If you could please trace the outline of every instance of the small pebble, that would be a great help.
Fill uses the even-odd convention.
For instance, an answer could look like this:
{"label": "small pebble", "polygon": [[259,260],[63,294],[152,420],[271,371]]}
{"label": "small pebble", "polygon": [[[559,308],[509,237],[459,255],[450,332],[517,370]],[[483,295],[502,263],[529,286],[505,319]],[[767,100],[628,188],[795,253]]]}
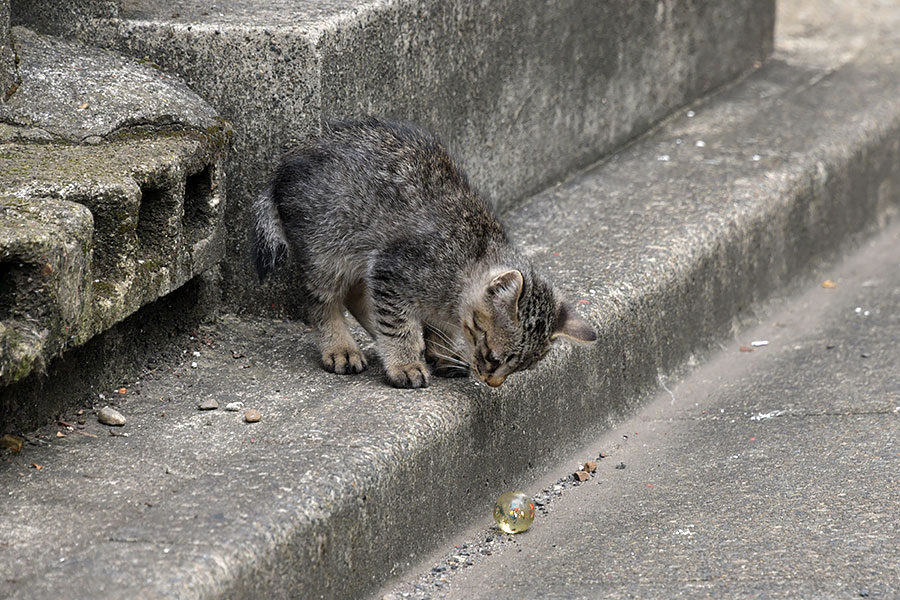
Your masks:
{"label": "small pebble", "polygon": [[625,463],[624,462],[620,462],[614,467],[617,469],[625,469],[626,467]]}
{"label": "small pebble", "polygon": [[209,398],[198,403],[198,410],[213,410],[218,409],[219,406],[217,401],[213,398]]}
{"label": "small pebble", "polygon": [[198,363],[196,362],[192,362],[190,366],[195,369],[198,367]]}
{"label": "small pebble", "polygon": [[100,423],[112,426],[123,426],[126,422],[125,417],[118,411],[108,406],[107,406],[100,410],[97,416]]}
{"label": "small pebble", "polygon": [[244,418],[245,416],[245,421],[249,423],[253,423],[257,422],[261,420],[261,414],[258,410],[254,409],[248,409],[245,413]]}

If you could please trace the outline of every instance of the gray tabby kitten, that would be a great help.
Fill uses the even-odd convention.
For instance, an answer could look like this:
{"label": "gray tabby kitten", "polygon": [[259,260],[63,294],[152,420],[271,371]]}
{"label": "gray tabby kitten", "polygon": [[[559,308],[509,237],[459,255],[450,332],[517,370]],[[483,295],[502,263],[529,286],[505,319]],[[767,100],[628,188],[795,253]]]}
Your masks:
{"label": "gray tabby kitten", "polygon": [[326,370],[337,373],[359,373],[368,363],[350,333],[343,312],[345,306],[373,338],[391,385],[404,388],[426,388],[432,373],[439,376],[465,375],[469,370],[493,388],[502,384],[511,373],[531,367],[547,353],[553,340],[561,336],[585,343],[597,339],[593,329],[557,299],[551,286],[536,274],[528,259],[511,246],[503,229],[435,136],[414,125],[369,118],[359,122],[329,123],[318,137],[288,153],[277,168],[267,189],[255,202],[252,241],[253,258],[260,280],[288,257],[295,262],[309,309],[307,319],[320,333],[321,362]]}

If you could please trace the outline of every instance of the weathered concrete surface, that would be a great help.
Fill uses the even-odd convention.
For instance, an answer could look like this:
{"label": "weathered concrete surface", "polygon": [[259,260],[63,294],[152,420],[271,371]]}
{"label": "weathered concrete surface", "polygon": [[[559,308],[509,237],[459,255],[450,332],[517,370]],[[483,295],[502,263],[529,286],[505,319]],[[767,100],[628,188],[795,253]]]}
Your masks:
{"label": "weathered concrete surface", "polygon": [[[830,65],[810,66],[801,52],[781,57],[742,82],[672,121],[603,164],[528,201],[508,218],[511,232],[598,329],[601,341],[591,348],[559,347],[538,370],[511,377],[506,386],[492,391],[469,380],[439,381],[425,391],[398,391],[384,385],[377,366],[356,377],[331,375],[318,368],[312,340],[300,324],[232,315],[200,331],[180,360],[165,362],[127,382],[128,395],[98,397],[85,414],[84,434],[46,430],[18,455],[6,456],[0,465],[0,487],[12,491],[0,500],[5,546],[0,546],[0,577],[14,598],[78,597],[351,597],[363,594],[487,510],[499,492],[528,481],[577,445],[584,434],[623,419],[663,375],[724,336],[773,290],[795,281],[817,260],[857,233],[869,231],[897,211],[900,182],[900,43],[873,35],[863,53],[848,61],[835,54]],[[197,412],[196,402],[211,397],[224,404],[239,400],[263,413],[260,423],[244,424],[240,412]],[[111,436],[94,421],[92,411],[113,402],[129,419],[120,436]]]}
{"label": "weathered concrete surface", "polygon": [[179,80],[148,64],[139,64],[108,51],[83,48],[53,37],[39,35],[23,27],[14,27],[12,32],[21,82],[16,92],[0,109],[0,122],[25,128],[36,139],[77,142],[91,141],[95,143],[121,130],[139,127],[177,127],[204,131],[220,129],[223,125],[214,110]]}
{"label": "weathered concrete surface", "polygon": [[[89,208],[91,232],[84,258],[92,264],[80,266],[81,277],[92,283],[89,296],[60,294],[58,302],[80,307],[76,310],[61,309],[73,317],[67,320],[59,344],[80,343],[150,301],[166,293],[217,262],[223,252],[221,231],[222,199],[215,163],[222,149],[203,134],[180,134],[105,143],[94,146],[12,143],[0,143],[0,188],[20,206],[29,206],[31,199],[54,198]],[[42,254],[29,250],[40,238],[39,229],[26,229],[9,224],[16,241],[3,255],[3,264],[23,262],[40,271]],[[29,210],[39,213],[42,204]]]}
{"label": "weathered concrete surface", "polygon": [[[98,50],[88,50],[17,27],[13,28],[21,85],[0,110],[0,273],[3,350],[0,354],[0,386],[18,381],[70,346],[80,344],[219,262],[223,254],[224,164],[229,128],[201,99],[159,71]],[[11,417],[5,401],[0,402],[0,422],[33,423],[36,415],[29,411]]]}
{"label": "weathered concrete surface", "polygon": [[491,199],[503,207],[589,163],[641,132],[676,108],[749,69],[771,51],[774,4],[771,0],[677,0],[665,3],[504,1],[485,3],[426,0],[341,0],[324,3],[297,0],[263,3],[229,0],[215,4],[191,0],[176,3],[138,0],[123,3],[118,19],[92,19],[80,39],[139,57],[147,57],[181,76],[236,127],[235,151],[231,154],[225,290],[232,307],[257,311],[274,306],[277,312],[292,312],[290,287],[279,281],[260,293],[246,259],[247,210],[284,147],[320,128],[321,119],[375,113],[417,121],[444,135],[478,187]]}
{"label": "weathered concrete surface", "polygon": [[[743,332],[683,381],[674,382],[635,417],[596,438],[541,478],[528,492],[549,488],[600,452],[605,454],[593,479],[552,499],[529,532],[505,543],[488,528],[490,513],[484,513],[477,528],[455,538],[453,544],[378,596],[384,600],[564,598],[895,598],[900,596],[900,415],[900,352],[900,227],[896,225],[835,268],[823,269],[811,288],[759,316],[760,325]],[[464,543],[471,566],[450,567],[446,560]],[[739,351],[753,340],[769,340],[751,353]],[[823,279],[837,282],[837,288],[822,288]],[[492,534],[497,540],[489,545],[483,542]]]}
{"label": "weathered concrete surface", "polygon": [[120,0],[10,0],[13,24],[23,24],[30,23],[38,27],[45,32],[57,35],[70,34],[87,26],[91,20],[99,18],[113,18],[119,13]]}
{"label": "weathered concrete surface", "polygon": [[15,58],[11,45],[11,39],[9,34],[10,22],[10,7],[9,0],[0,0],[0,104],[4,103],[14,90],[14,87],[17,81]]}
{"label": "weathered concrete surface", "polygon": [[60,351],[71,337],[61,333],[80,325],[89,300],[92,276],[90,254],[92,249],[93,219],[89,210],[83,206],[72,202],[39,198],[24,200],[0,194],[0,314],[0,384],[19,380],[37,367],[41,367],[52,351]]}

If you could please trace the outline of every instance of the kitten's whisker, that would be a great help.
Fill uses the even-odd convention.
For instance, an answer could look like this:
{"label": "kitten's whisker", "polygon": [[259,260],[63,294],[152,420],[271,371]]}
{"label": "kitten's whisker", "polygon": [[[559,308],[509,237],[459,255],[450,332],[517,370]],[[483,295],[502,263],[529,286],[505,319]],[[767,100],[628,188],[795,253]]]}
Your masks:
{"label": "kitten's whisker", "polygon": [[434,340],[429,341],[432,345],[447,351],[452,355],[462,359],[462,357],[458,351],[455,347],[449,347]]}
{"label": "kitten's whisker", "polygon": [[437,353],[433,355],[438,358],[449,362],[453,365],[459,368],[464,368],[468,369],[470,365],[466,362],[460,359],[452,357]]}
{"label": "kitten's whisker", "polygon": [[452,362],[458,364],[466,366],[466,367],[470,366],[468,362],[461,357],[457,356],[452,356],[436,352],[433,355],[444,360]]}
{"label": "kitten's whisker", "polygon": [[442,340],[451,346],[456,346],[455,342],[443,331],[433,326],[426,324],[426,327],[431,331],[438,335]]}
{"label": "kitten's whisker", "polygon": [[462,369],[468,369],[469,365],[466,363],[451,360],[447,357],[438,356],[441,360],[450,365],[456,366]]}

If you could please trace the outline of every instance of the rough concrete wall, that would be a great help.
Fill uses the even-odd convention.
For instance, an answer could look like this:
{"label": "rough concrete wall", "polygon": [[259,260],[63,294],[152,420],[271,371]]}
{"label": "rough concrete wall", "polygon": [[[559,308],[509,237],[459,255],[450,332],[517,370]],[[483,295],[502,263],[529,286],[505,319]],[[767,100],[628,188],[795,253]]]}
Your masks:
{"label": "rough concrete wall", "polygon": [[7,97],[11,95],[15,88],[16,79],[14,55],[11,48],[10,31],[10,4],[9,0],[0,0],[0,103],[5,102]]}
{"label": "rough concrete wall", "polygon": [[142,3],[140,10],[123,8],[120,20],[96,25],[91,41],[137,56],[148,57],[181,76],[235,125],[236,137],[229,168],[227,257],[223,265],[225,294],[233,308],[273,308],[293,313],[290,276],[261,291],[247,262],[248,208],[285,145],[318,129],[323,118],[374,113],[417,121],[439,132],[460,159],[476,186],[502,209],[586,165],[644,131],[668,113],[746,70],[772,50],[774,0],[673,0],[635,3],[630,1],[547,3],[539,0],[490,2],[418,0],[399,2],[334,2],[351,8],[323,15],[262,9],[245,3],[229,3],[223,14],[173,12]]}

